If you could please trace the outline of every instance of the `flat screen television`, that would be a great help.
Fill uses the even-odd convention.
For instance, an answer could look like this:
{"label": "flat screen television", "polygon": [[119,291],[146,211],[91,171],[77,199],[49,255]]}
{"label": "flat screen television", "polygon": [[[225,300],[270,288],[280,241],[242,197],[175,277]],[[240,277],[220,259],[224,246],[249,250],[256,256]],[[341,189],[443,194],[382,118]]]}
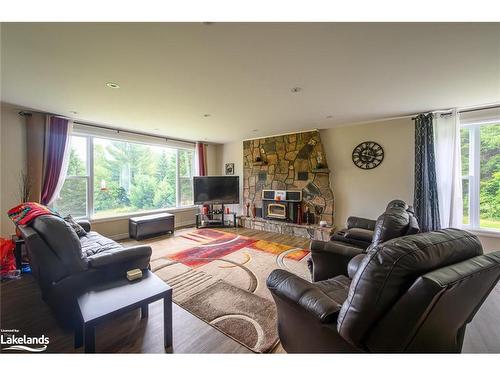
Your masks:
{"label": "flat screen television", "polygon": [[194,204],[235,204],[239,203],[239,176],[199,176],[193,178],[194,196]]}

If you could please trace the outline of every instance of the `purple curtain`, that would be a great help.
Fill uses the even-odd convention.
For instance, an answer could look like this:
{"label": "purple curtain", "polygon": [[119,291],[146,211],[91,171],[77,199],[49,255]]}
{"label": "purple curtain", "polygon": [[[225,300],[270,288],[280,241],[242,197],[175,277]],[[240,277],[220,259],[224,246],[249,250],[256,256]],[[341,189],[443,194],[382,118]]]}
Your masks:
{"label": "purple curtain", "polygon": [[53,202],[58,196],[66,175],[69,158],[69,147],[71,128],[69,120],[53,116],[49,116],[46,129],[46,144],[44,166],[44,176],[41,197],[41,204],[48,205]]}
{"label": "purple curtain", "polygon": [[199,176],[206,176],[207,174],[207,170],[206,149],[206,144],[205,144],[201,142],[197,142],[196,145],[197,159],[197,171]]}

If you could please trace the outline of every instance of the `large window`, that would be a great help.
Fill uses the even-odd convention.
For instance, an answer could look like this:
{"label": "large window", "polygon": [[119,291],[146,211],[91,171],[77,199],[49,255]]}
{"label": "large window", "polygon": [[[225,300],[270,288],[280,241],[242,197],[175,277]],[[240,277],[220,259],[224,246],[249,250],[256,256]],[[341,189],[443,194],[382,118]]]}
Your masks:
{"label": "large window", "polygon": [[132,142],[127,140],[106,138],[88,135],[73,135],[71,141],[71,152],[67,177],[59,197],[54,204],[54,208],[62,214],[70,214],[77,217],[105,218],[138,212],[188,206],[193,205],[192,183],[194,163],[194,150],[189,148],[168,147],[161,145]]}
{"label": "large window", "polygon": [[71,139],[70,157],[67,176],[58,198],[53,205],[56,210],[62,214],[70,214],[75,217],[88,217],[89,199],[88,188],[90,184],[89,151],[89,141],[87,137],[73,136]]}
{"label": "large window", "polygon": [[464,216],[463,222],[466,227],[473,229],[500,230],[500,120],[490,120],[492,121],[469,122],[461,127],[462,168],[462,181]]}

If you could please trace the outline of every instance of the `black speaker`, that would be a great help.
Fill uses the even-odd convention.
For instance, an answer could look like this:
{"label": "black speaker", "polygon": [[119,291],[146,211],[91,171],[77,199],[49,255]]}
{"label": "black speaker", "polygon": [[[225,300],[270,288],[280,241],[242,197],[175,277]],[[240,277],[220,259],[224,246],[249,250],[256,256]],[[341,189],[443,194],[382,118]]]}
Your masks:
{"label": "black speaker", "polygon": [[275,194],[274,190],[263,190],[262,195],[262,199],[270,200],[274,200],[275,196]]}
{"label": "black speaker", "polygon": [[302,192],[300,191],[286,191],[286,201],[299,202],[302,200]]}
{"label": "black speaker", "polygon": [[261,218],[262,218],[262,216],[263,208],[256,207],[256,217]]}
{"label": "black speaker", "polygon": [[298,215],[298,210],[299,204],[295,203],[288,203],[288,220],[294,223],[297,223]]}

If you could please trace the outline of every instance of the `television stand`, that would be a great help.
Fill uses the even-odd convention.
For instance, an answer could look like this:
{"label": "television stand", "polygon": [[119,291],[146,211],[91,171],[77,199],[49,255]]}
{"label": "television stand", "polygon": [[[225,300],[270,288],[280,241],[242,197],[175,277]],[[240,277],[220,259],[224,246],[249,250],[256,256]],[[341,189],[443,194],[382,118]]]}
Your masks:
{"label": "television stand", "polygon": [[196,214],[196,228],[200,229],[203,228],[228,228],[237,227],[237,221],[235,212],[226,213],[224,209],[224,205],[222,204],[222,208],[214,210],[211,205],[209,210],[207,214],[201,213]]}

